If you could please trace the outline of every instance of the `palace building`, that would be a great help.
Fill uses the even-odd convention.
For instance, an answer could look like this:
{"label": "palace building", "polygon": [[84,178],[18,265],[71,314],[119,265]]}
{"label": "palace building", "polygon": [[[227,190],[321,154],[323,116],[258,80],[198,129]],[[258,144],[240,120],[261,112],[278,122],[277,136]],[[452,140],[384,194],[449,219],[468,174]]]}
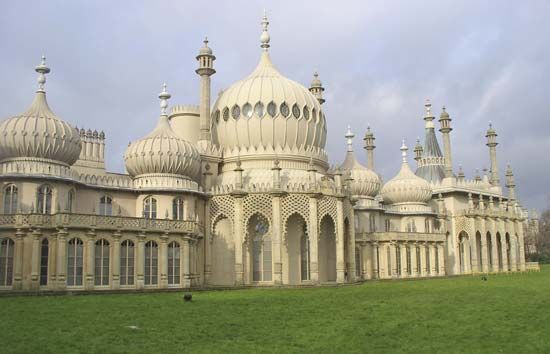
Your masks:
{"label": "palace building", "polygon": [[395,149],[395,164],[402,164],[399,173],[384,183],[374,165],[375,137],[369,127],[364,137],[368,166],[359,163],[352,148],[353,133],[348,127],[346,160],[331,169],[325,147],[329,119],[325,115],[322,83],[316,73],[309,88],[284,76],[270,60],[270,40],[267,17],[263,16],[259,62],[251,74],[222,91],[211,106],[211,76],[215,74],[215,57],[206,39],[196,58],[200,80],[200,105],[167,105],[170,97],[165,84],[160,97],[160,117],[150,134],[129,144],[124,156],[127,173],[122,174],[105,171],[105,133],[75,127],[55,114],[46,100],[45,77],[50,71],[44,60],[37,66],[38,88],[29,109],[0,123],[0,290],[5,291],[43,291],[339,284],[375,279],[433,277],[462,274],[525,271],[524,229],[529,221],[516,196],[514,177],[509,166],[502,182],[498,170],[496,131],[490,126],[486,134],[491,169],[488,174],[467,180],[461,168],[453,169],[451,146],[451,118],[444,107],[436,124],[430,101],[425,102],[423,145],[418,141],[412,152],[417,165],[412,167],[405,142]]}

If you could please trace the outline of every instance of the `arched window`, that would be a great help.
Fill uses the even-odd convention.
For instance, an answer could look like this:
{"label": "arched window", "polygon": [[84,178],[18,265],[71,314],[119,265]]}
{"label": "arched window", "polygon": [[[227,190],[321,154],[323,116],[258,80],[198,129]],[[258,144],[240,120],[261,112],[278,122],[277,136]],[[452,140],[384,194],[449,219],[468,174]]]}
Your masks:
{"label": "arched window", "polygon": [[4,189],[4,214],[15,214],[17,210],[18,196],[18,189],[15,185],[11,184]]}
{"label": "arched window", "polygon": [[370,231],[372,232],[376,232],[376,224],[375,215],[370,215],[369,217],[369,221]]}
{"label": "arched window", "polygon": [[42,214],[49,214],[51,213],[52,201],[52,188],[46,185],[42,185],[44,186],[40,186],[37,192],[37,213]]}
{"label": "arched window", "polygon": [[390,232],[391,230],[391,221],[389,219],[385,219],[385,230],[386,232]]}
{"label": "arched window", "polygon": [[47,285],[48,279],[48,271],[49,249],[49,242],[47,238],[44,238],[41,243],[40,266],[40,285],[43,286]]}
{"label": "arched window", "polygon": [[112,198],[108,196],[103,196],[100,198],[99,205],[99,214],[105,216],[111,216],[112,214]]}
{"label": "arched window", "polygon": [[109,285],[109,263],[110,259],[109,255],[109,243],[106,239],[102,239],[95,242],[95,263],[94,284],[98,286],[102,286]]}
{"label": "arched window", "polygon": [[309,237],[307,233],[307,226],[304,222],[303,227],[303,232],[300,240],[301,246],[300,244],[301,258],[300,257],[301,264],[301,280],[310,280],[310,242]]}
{"label": "arched window", "polygon": [[74,212],[73,211],[74,202],[75,198],[75,192],[74,190],[70,190],[68,193],[67,206],[67,211],[70,213]]}
{"label": "arched window", "polygon": [[407,223],[407,232],[415,232],[417,231],[416,228],[415,220],[413,219],[409,219]]}
{"label": "arched window", "polygon": [[184,218],[184,200],[181,198],[175,198],[173,201],[172,205],[173,209],[173,220],[183,220]]}
{"label": "arched window", "polygon": [[123,286],[130,285],[134,285],[134,244],[131,240],[126,240],[121,243],[120,264],[120,285]]}
{"label": "arched window", "polygon": [[155,198],[151,197],[146,197],[143,203],[143,217],[147,219],[156,219],[157,217],[157,201]]}
{"label": "arched window", "polygon": [[431,231],[430,225],[430,221],[429,219],[425,219],[425,231],[426,233],[430,233]]}
{"label": "arched window", "polygon": [[180,284],[180,246],[177,242],[173,241],[168,246],[168,285],[176,285]]}
{"label": "arched window", "polygon": [[158,247],[157,243],[153,241],[148,241],[145,246],[145,285],[154,285],[158,284]]}
{"label": "arched window", "polygon": [[83,286],[83,243],[79,238],[74,238],[68,241],[67,274],[67,286]]}
{"label": "arched window", "polygon": [[14,241],[10,239],[6,238],[0,241],[0,286],[11,286],[13,281],[13,269],[14,247]]}
{"label": "arched window", "polygon": [[263,216],[256,214],[251,217],[249,224],[249,235],[252,245],[252,269],[253,281],[272,281],[272,249],[271,238],[268,232],[269,230],[269,226],[267,220]]}

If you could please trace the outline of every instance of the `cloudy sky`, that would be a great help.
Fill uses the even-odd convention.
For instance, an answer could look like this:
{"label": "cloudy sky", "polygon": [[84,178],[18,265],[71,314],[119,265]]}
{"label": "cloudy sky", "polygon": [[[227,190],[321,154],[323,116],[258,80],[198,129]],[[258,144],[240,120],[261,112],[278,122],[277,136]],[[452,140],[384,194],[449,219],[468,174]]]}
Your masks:
{"label": "cloudy sky", "polygon": [[453,119],[452,146],[455,171],[460,163],[469,178],[473,177],[476,168],[489,167],[488,149],[485,145],[485,132],[490,120],[499,134],[498,156],[502,180],[507,162],[513,166],[520,197],[527,208],[545,208],[550,204],[550,120],[547,114],[550,101],[550,1],[425,0],[421,1],[212,1],[208,4],[203,1],[14,1],[4,2],[0,14],[0,66],[2,70],[0,115],[2,119],[24,111],[31,102],[36,84],[36,75],[33,70],[43,52],[52,71],[46,84],[50,106],[61,117],[77,126],[105,131],[108,139],[107,164],[109,171],[124,171],[122,155],[128,143],[148,133],[155,125],[159,113],[157,95],[165,80],[172,95],[171,104],[195,104],[199,101],[195,56],[206,34],[216,56],[213,95],[251,72],[259,57],[260,22],[263,9],[267,9],[270,22],[271,56],[278,70],[308,87],[314,70],[318,71],[326,89],[326,112],[329,128],[327,147],[332,164],[343,160],[345,149],[344,133],[349,123],[356,134],[355,147],[360,161],[366,161],[361,139],[369,123],[376,136],[376,169],[388,181],[399,169],[401,139],[405,138],[412,149],[416,137],[423,136],[423,101],[430,97],[438,116],[444,104]]}

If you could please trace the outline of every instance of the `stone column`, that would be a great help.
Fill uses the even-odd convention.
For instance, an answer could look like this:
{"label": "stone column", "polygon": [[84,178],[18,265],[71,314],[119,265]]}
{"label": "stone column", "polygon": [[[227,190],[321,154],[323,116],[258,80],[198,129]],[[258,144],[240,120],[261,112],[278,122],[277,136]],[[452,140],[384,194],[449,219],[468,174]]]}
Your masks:
{"label": "stone column", "polygon": [[390,245],[390,249],[391,269],[391,277],[395,278],[396,277],[398,276],[397,257],[396,256],[396,246],[395,242],[391,242]]}
{"label": "stone column", "polygon": [[372,257],[373,271],[373,279],[378,279],[380,278],[379,259],[379,250],[380,250],[378,242],[374,242],[373,247]]}
{"label": "stone column", "polygon": [[492,255],[492,271],[496,273],[497,272],[499,272],[499,262],[498,249],[498,245],[496,233],[496,229],[494,226],[494,220],[491,220],[492,227],[491,228],[491,235],[492,251],[491,249]]}
{"label": "stone column", "polygon": [[210,208],[211,202],[209,197],[205,203],[205,223],[203,245],[204,243],[204,283],[207,285],[211,284],[212,262],[212,237],[211,233],[212,225],[212,221],[210,217]]}
{"label": "stone column", "polygon": [[282,285],[282,260],[281,253],[282,249],[281,245],[283,240],[281,218],[281,193],[272,193],[272,239],[272,250],[273,274],[273,283],[276,285]]}
{"label": "stone column", "polygon": [[389,273],[387,269],[388,262],[387,259],[387,248],[389,247],[389,243],[384,242],[378,246],[379,261],[378,265],[379,269],[379,277],[382,279],[387,278]]}
{"label": "stone column", "polygon": [[478,236],[474,233],[472,237],[469,238],[469,242],[470,248],[469,246],[470,251],[471,267],[471,272],[475,274],[475,273],[479,273],[479,269],[478,256],[479,252],[477,248],[477,242],[476,237]]}
{"label": "stone column", "polygon": [[310,242],[310,278],[312,283],[317,284],[319,281],[319,267],[318,250],[319,238],[318,215],[318,194],[313,194],[309,196],[309,234],[308,234]]}
{"label": "stone column", "polygon": [[160,236],[159,259],[160,277],[159,288],[168,288],[168,255],[167,242],[169,236],[165,235]]}
{"label": "stone column", "polygon": [[23,243],[23,239],[25,234],[22,230],[18,229],[15,235],[16,236],[14,254],[14,271],[13,286],[13,290],[22,290],[23,286]]}
{"label": "stone column", "polygon": [[488,256],[488,252],[486,236],[486,231],[485,234],[482,234],[481,239],[481,246],[482,266],[482,272],[487,273],[490,271],[489,267]]}
{"label": "stone column", "polygon": [[417,266],[417,258],[416,243],[409,243],[408,246],[410,250],[411,258],[411,277],[418,277],[419,273],[419,270]]}
{"label": "stone column", "polygon": [[337,279],[337,283],[345,283],[345,266],[344,243],[345,239],[344,234],[344,225],[343,202],[343,198],[339,197],[337,200],[337,214],[336,237],[336,257]]}
{"label": "stone column", "polygon": [[[516,249],[516,239],[515,235],[511,234],[510,237],[510,267],[512,271],[512,272],[516,272],[518,270],[517,268]],[[509,229],[512,231],[513,229],[514,228]]]}
{"label": "stone column", "polygon": [[502,265],[502,271],[504,272],[508,272],[508,262],[509,262],[507,254],[507,248],[506,235],[505,224],[503,220],[499,220],[499,225],[501,240]]}
{"label": "stone column", "polygon": [[56,268],[56,277],[57,287],[60,291],[66,289],[67,285],[67,278],[66,280],[67,272],[67,238],[68,233],[66,228],[59,228],[57,235],[57,254],[56,261],[57,259]]}
{"label": "stone column", "polygon": [[401,277],[404,278],[408,277],[407,257],[407,247],[408,247],[407,243],[402,243],[400,246],[401,267]]}
{"label": "stone column", "polygon": [[356,281],[356,277],[360,277],[360,274],[356,274],[356,259],[355,254],[356,250],[355,243],[355,226],[354,215],[353,210],[349,216],[348,223],[349,238],[348,243],[349,256],[348,257],[350,266],[348,272],[348,282],[352,282]]}
{"label": "stone column", "polygon": [[421,268],[420,273],[421,277],[426,277],[427,275],[427,268],[426,251],[426,247],[424,243],[420,243],[419,245],[420,253],[420,257],[421,261],[420,264]]}
{"label": "stone column", "polygon": [[519,267],[520,271],[524,271],[526,270],[525,261],[524,236],[524,232],[523,228],[522,221],[517,221],[515,222],[516,226],[516,232],[518,237],[519,249],[519,261],[518,259]]}
{"label": "stone column", "polygon": [[135,269],[136,277],[136,289],[144,289],[144,275],[145,245],[145,240],[146,236],[143,232],[137,235],[138,241],[137,245],[136,264],[136,271]]}
{"label": "stone column", "polygon": [[430,266],[431,267],[430,276],[437,276],[439,270],[437,269],[435,260],[436,256],[436,245],[432,243],[430,243],[429,246]]}
{"label": "stone column", "polygon": [[438,273],[440,276],[444,276],[445,274],[445,248],[444,243],[441,243],[437,245],[437,249],[439,261],[439,268]]}
{"label": "stone column", "polygon": [[94,275],[95,271],[94,266],[95,258],[94,260],[95,252],[95,237],[96,235],[94,230],[90,230],[87,234],[86,244],[85,259],[85,290],[93,290],[94,286]]}
{"label": "stone column", "polygon": [[120,247],[120,241],[121,235],[118,231],[114,232],[112,237],[113,239],[112,258],[111,269],[112,289],[120,289],[120,252],[121,254]]}
{"label": "stone column", "polygon": [[373,279],[374,278],[373,273],[374,256],[373,251],[373,247],[371,243],[372,242],[367,242],[363,245],[362,250],[362,268],[363,274],[362,278],[365,280]]}
{"label": "stone column", "polygon": [[240,286],[244,284],[244,278],[243,255],[243,249],[244,235],[242,215],[243,211],[243,199],[244,195],[238,194],[240,195],[234,195],[234,221],[233,225],[234,229],[235,247],[235,285]]}
{"label": "stone column", "polygon": [[190,266],[190,244],[189,246],[190,241],[188,237],[185,237],[183,243],[183,284],[183,288],[189,288],[191,287]]}
{"label": "stone column", "polygon": [[32,244],[31,267],[31,289],[38,290],[40,286],[40,263],[41,259],[40,254],[40,240],[41,234],[40,230],[36,229],[32,231]]}

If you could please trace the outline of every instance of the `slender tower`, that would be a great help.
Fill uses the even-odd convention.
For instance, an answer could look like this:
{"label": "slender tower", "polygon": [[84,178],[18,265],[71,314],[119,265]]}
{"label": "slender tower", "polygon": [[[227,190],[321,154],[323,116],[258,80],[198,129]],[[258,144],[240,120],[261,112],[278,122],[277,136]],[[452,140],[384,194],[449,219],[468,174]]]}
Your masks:
{"label": "slender tower", "polygon": [[375,139],[375,138],[369,126],[368,125],[367,130],[367,131],[364,138],[365,144],[364,148],[367,152],[367,166],[370,170],[374,171],[374,150],[376,147],[374,143]]}
{"label": "slender tower", "polygon": [[486,144],[489,148],[490,155],[491,169],[490,171],[491,175],[490,183],[493,185],[499,185],[500,182],[498,172],[498,167],[496,153],[496,147],[498,144],[496,140],[497,136],[496,131],[492,128],[492,124],[489,122],[489,127],[486,133],[487,142]]}
{"label": "slender tower", "polygon": [[516,186],[514,176],[511,168],[509,164],[507,167],[506,174],[506,186],[508,189],[509,194],[508,198],[510,202],[515,201],[516,199],[516,195],[515,188]]}
{"label": "slender tower", "polygon": [[439,131],[442,133],[443,141],[445,165],[444,164],[445,178],[452,177],[453,172],[452,169],[450,133],[452,131],[451,124],[451,119],[444,106],[443,106],[439,121],[440,123],[440,127]]}
{"label": "slender tower", "polygon": [[323,97],[324,88],[318,76],[319,76],[317,72],[314,72],[314,77],[311,83],[309,90],[317,99],[321,105],[326,101]]}
{"label": "slender tower", "polygon": [[211,81],[210,76],[216,72],[213,67],[213,61],[217,58],[212,54],[212,50],[208,45],[208,39],[205,37],[204,44],[196,58],[200,66],[196,69],[196,73],[201,77],[200,84],[200,130],[199,145],[206,145],[211,141],[210,126],[210,107],[211,85]]}

